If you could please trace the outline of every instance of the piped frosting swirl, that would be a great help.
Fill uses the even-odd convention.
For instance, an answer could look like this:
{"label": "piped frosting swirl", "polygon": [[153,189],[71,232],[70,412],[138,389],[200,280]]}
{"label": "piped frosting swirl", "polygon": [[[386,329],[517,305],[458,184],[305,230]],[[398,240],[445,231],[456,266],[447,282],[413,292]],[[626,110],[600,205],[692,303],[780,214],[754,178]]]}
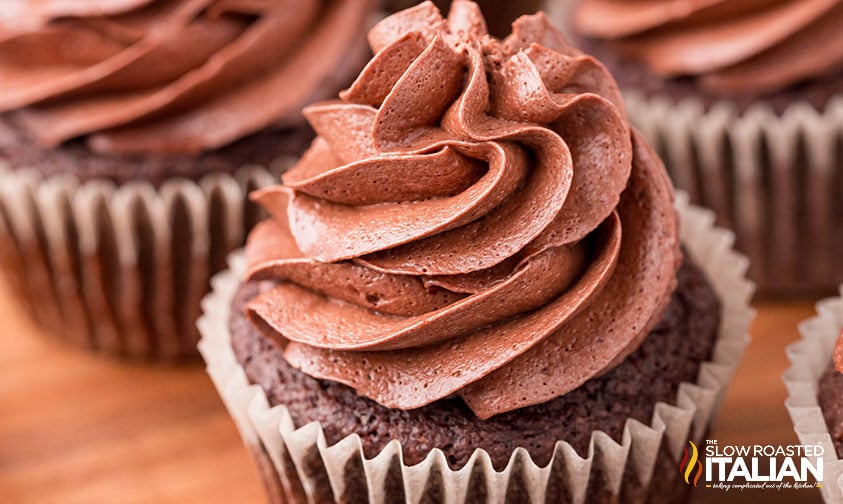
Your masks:
{"label": "piped frosting swirl", "polygon": [[756,0],[735,2],[730,0],[651,0],[642,3],[623,0],[581,0],[575,13],[574,22],[577,31],[589,37],[607,40],[620,51],[644,63],[653,71],[664,76],[695,76],[704,88],[725,94],[774,92],[803,81],[824,76],[843,68],[843,0]]}
{"label": "piped frosting swirl", "polygon": [[366,57],[362,40],[376,2],[368,0],[151,0],[39,1],[5,0],[0,8],[0,112],[14,111],[33,138],[48,147],[83,135],[94,150],[112,153],[194,153],[218,148],[267,127],[304,124],[299,110],[311,101],[326,99],[349,82]]}
{"label": "piped frosting swirl", "polygon": [[272,281],[272,285],[248,304],[249,319],[283,348],[286,360],[313,377],[341,382],[387,407],[413,409],[456,394],[481,418],[545,401],[565,393],[616,365],[641,342],[670,299],[680,258],[671,185],[657,156],[628,128],[617,86],[601,64],[568,45],[543,14],[521,17],[505,40],[488,37],[481,14],[473,2],[457,1],[446,20],[429,1],[385,19],[368,33],[375,55],[341,100],[310,106],[304,113],[319,135],[299,164],[283,175],[283,185],[263,189],[253,196],[274,216],[252,232],[247,247],[250,280]]}

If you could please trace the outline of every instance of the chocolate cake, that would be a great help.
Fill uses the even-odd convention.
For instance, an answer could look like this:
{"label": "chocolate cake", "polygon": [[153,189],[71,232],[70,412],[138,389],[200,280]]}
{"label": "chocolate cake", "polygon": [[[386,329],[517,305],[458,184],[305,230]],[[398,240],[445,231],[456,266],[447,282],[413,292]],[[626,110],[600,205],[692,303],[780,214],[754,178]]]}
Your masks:
{"label": "chocolate cake", "polygon": [[[98,7],[78,8],[65,17],[57,6],[35,7],[12,12],[10,19],[0,21],[0,114],[0,157],[12,168],[28,168],[47,176],[67,172],[84,181],[101,177],[118,183],[142,179],[157,185],[170,177],[196,180],[209,173],[231,173],[246,164],[267,165],[283,154],[301,155],[314,135],[299,111],[305,104],[330,97],[349,84],[369,55],[361,34],[375,8],[370,1],[312,2],[294,9],[288,4],[239,5],[223,2],[169,2],[141,0],[102,15]],[[62,43],[75,43],[76,54],[61,52]]]}
{"label": "chocolate cake", "polygon": [[838,458],[843,459],[843,330],[840,331],[833,355],[834,364],[824,373],[819,381],[818,400],[838,454]]}
{"label": "chocolate cake", "polygon": [[719,225],[735,230],[738,246],[751,260],[750,274],[761,292],[779,297],[818,296],[835,288],[843,279],[843,214],[839,203],[843,198],[843,159],[841,145],[843,128],[837,118],[843,94],[843,0],[800,1],[756,0],[747,2],[662,0],[640,3],[618,0],[578,0],[571,2],[566,21],[572,41],[607,66],[626,95],[630,121],[642,130],[658,151],[678,188],[690,193],[691,202],[716,211]]}
{"label": "chocolate cake", "polygon": [[215,150],[196,154],[155,154],[135,155],[115,153],[97,153],[88,148],[81,139],[75,139],[67,142],[59,148],[47,148],[35,142],[9,118],[0,117],[0,158],[11,166],[33,170],[44,177],[62,174],[72,174],[81,182],[99,179],[109,180],[119,185],[134,180],[149,182],[156,187],[168,180],[182,178],[198,182],[203,177],[212,173],[233,174],[242,167],[254,164],[264,166],[271,166],[273,162],[285,155],[295,156],[301,154],[310,143],[314,135],[308,127],[263,130]]}
{"label": "chocolate cake", "polygon": [[260,283],[245,284],[233,302],[230,325],[233,348],[249,379],[263,388],[272,405],[286,405],[297,427],[316,420],[322,425],[330,445],[355,432],[360,436],[366,457],[374,457],[393,438],[401,442],[406,464],[418,464],[433,447],[442,449],[453,469],[459,469],[477,448],[487,450],[498,469],[503,469],[515,447],[525,447],[538,465],[547,465],[558,440],[568,441],[582,456],[586,456],[593,431],[604,431],[619,442],[627,417],[649,424],[656,402],[673,402],[679,382],[695,382],[701,361],[710,359],[720,319],[718,299],[702,272],[686,257],[677,275],[678,284],[664,315],[637,350],[616,368],[587,382],[573,391],[544,403],[480,420],[458,398],[441,400],[418,409],[409,411],[387,408],[357,394],[349,387],[328,381],[315,379],[290,366],[283,357],[283,351],[259,332],[245,316],[245,305],[260,289]]}
{"label": "chocolate cake", "polygon": [[260,213],[248,200],[248,192],[271,182],[304,152],[315,135],[300,111],[306,104],[334,96],[352,81],[369,56],[364,33],[379,9],[376,0],[248,1],[208,0],[134,0],[85,2],[15,2],[0,9],[0,186],[0,232],[2,268],[18,298],[36,322],[65,341],[99,352],[135,358],[169,360],[195,357],[200,299],[228,253],[240,246]]}
{"label": "chocolate cake", "polygon": [[[695,382],[721,336],[720,266],[727,262],[708,255],[702,272],[681,249],[680,214],[689,248],[698,257],[715,235],[701,216],[675,201],[672,186],[656,153],[628,123],[620,93],[610,74],[597,60],[568,44],[543,13],[520,17],[507,38],[490,37],[477,3],[456,0],[446,19],[430,1],[385,18],[370,30],[368,39],[375,56],[339,99],[309,106],[304,113],[318,135],[302,159],[274,184],[252,194],[271,215],[250,233],[245,250],[211,296],[202,347],[211,372],[261,468],[274,456],[276,473],[266,479],[271,498],[298,500],[300,490],[325,501],[442,502],[444,492],[456,491],[469,502],[485,502],[489,490],[504,502],[523,502],[530,497],[563,502],[567,491],[583,492],[588,502],[681,500],[690,486],[679,480],[676,438],[699,434],[706,405],[692,415],[678,392],[682,383]],[[664,413],[672,405],[695,417],[692,434],[683,420]]]}
{"label": "chocolate cake", "polygon": [[750,3],[704,2],[684,6],[676,0],[662,0],[643,7],[616,0],[578,0],[571,16],[571,29],[580,44],[610,68],[622,88],[641,91],[649,95],[672,96],[679,98],[695,97],[708,104],[722,101],[733,103],[740,112],[753,103],[770,103],[779,113],[796,100],[806,100],[818,110],[823,111],[828,100],[839,92],[843,76],[843,56],[839,49],[843,43],[840,25],[843,20],[843,2],[782,2],[762,0]]}
{"label": "chocolate cake", "polygon": [[818,398],[821,409],[836,449],[838,458],[843,459],[843,375],[832,366],[824,373],[819,382]]}

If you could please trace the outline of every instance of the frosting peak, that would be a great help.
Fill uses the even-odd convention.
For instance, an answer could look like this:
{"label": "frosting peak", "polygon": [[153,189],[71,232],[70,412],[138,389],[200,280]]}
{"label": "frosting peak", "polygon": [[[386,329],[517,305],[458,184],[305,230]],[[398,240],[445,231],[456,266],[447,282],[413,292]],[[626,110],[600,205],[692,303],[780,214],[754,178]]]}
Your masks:
{"label": "frosting peak", "polygon": [[842,69],[843,62],[843,0],[755,0],[738,2],[727,0],[651,0],[643,3],[620,0],[581,0],[574,19],[578,31],[586,36],[607,39],[622,51],[641,61],[658,74],[669,76],[689,75],[699,77],[702,87],[723,93],[770,92]]}
{"label": "frosting peak", "polygon": [[341,382],[386,406],[410,410],[451,395],[459,395],[482,418],[560,396],[615,365],[634,349],[660,315],[672,291],[679,254],[671,186],[657,157],[628,129],[617,87],[602,65],[568,45],[542,14],[522,17],[513,24],[513,34],[502,41],[489,36],[475,3],[457,0],[445,20],[429,1],[383,20],[368,35],[376,54],[340,100],[308,107],[306,116],[319,135],[301,161],[283,176],[283,185],[263,189],[253,196],[274,215],[251,234],[247,248],[251,279],[274,282],[247,306],[252,322],[283,347],[286,360],[314,377]]}
{"label": "frosting peak", "polygon": [[21,2],[4,0],[0,13],[0,112],[15,111],[34,138],[46,145],[54,145],[83,135],[95,151],[128,153],[177,152],[193,153],[218,148],[271,125],[292,126],[302,121],[299,110],[309,102],[326,98],[346,83],[355,63],[362,60],[365,49],[360,40],[375,6],[373,0],[126,0]]}

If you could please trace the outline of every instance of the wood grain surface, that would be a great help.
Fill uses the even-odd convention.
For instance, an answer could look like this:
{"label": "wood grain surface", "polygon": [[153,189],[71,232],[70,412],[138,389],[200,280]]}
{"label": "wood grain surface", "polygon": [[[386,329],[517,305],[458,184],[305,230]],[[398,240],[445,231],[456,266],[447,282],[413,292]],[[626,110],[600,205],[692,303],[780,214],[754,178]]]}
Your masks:
{"label": "wood grain surface", "polygon": [[[265,502],[265,497],[254,466],[201,364],[170,367],[112,361],[68,348],[36,329],[19,311],[4,290],[0,289],[0,484],[0,503],[166,503],[170,502],[237,503]],[[724,443],[787,443],[797,441],[783,403],[786,395],[780,376],[787,366],[783,348],[797,338],[796,323],[813,314],[813,302],[758,302],[759,315],[753,327],[754,338],[730,388],[722,411],[708,436]],[[818,491],[804,490],[787,493],[729,492],[698,489],[693,501],[698,504],[721,502],[820,502]]]}

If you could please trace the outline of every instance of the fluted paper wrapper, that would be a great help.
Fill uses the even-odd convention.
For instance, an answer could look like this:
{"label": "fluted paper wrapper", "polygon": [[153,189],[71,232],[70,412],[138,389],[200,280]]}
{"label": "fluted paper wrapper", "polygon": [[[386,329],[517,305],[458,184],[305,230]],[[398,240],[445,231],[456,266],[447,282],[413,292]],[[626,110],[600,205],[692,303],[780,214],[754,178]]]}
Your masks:
{"label": "fluted paper wrapper", "polygon": [[817,304],[818,315],[801,323],[798,328],[802,339],[787,348],[786,352],[791,363],[790,367],[782,377],[789,394],[785,404],[793,422],[795,431],[802,444],[823,445],[823,483],[821,491],[826,503],[843,503],[843,460],[839,459],[818,401],[818,383],[821,377],[832,364],[832,356],[835,344],[843,325],[843,285],[840,289],[841,297],[823,300]]}
{"label": "fluted paper wrapper", "polygon": [[806,102],[796,101],[779,115],[766,103],[755,104],[740,115],[730,103],[721,102],[706,110],[698,99],[691,98],[675,103],[667,98],[645,98],[637,93],[625,92],[625,99],[630,119],[657,149],[677,186],[689,193],[692,202],[711,208],[718,214],[718,224],[736,231],[738,248],[748,255],[752,265],[750,275],[763,291],[774,293],[800,293],[833,289],[843,281],[843,159],[843,95],[831,99],[823,113]]}
{"label": "fluted paper wrapper", "polygon": [[207,363],[207,369],[250,450],[255,455],[273,502],[439,502],[449,503],[478,502],[593,502],[597,497],[620,496],[624,501],[645,499],[658,458],[672,458],[669,470],[678,474],[678,462],[688,439],[700,441],[718,407],[748,340],[748,327],[754,314],[748,303],[755,287],[744,277],[748,260],[732,250],[733,234],[713,227],[713,213],[689,205],[683,193],[676,204],[682,220],[681,235],[688,250],[711,280],[723,304],[720,333],[711,361],[703,363],[696,383],[680,383],[675,404],[657,403],[650,425],[628,419],[619,444],[603,432],[593,432],[587,458],[580,457],[565,440],[558,441],[552,461],[545,467],[536,466],[525,449],[515,449],[504,471],[494,471],[489,455],[479,448],[461,470],[450,469],[442,452],[435,448],[422,462],[411,467],[403,463],[401,445],[393,440],[373,459],[364,458],[359,437],[352,435],[329,447],[319,423],[295,426],[285,406],[270,407],[262,388],[250,384],[231,347],[228,325],[232,301],[246,266],[242,253],[230,257],[230,269],[214,278],[212,291],[203,302],[204,313],[198,322],[202,338],[199,348]]}
{"label": "fluted paper wrapper", "polygon": [[211,275],[225,267],[225,256],[243,243],[248,230],[259,218],[257,207],[247,201],[248,191],[276,182],[278,172],[293,162],[285,157],[269,168],[245,165],[233,175],[211,174],[196,182],[174,178],[157,188],[146,182],[130,182],[119,186],[103,179],[81,183],[71,175],[44,177],[28,169],[12,169],[0,162],[0,259],[7,282],[37,323],[59,338],[101,352],[154,360],[172,360],[196,355],[195,347],[199,337],[194,324],[201,312],[200,301],[207,292]]}

